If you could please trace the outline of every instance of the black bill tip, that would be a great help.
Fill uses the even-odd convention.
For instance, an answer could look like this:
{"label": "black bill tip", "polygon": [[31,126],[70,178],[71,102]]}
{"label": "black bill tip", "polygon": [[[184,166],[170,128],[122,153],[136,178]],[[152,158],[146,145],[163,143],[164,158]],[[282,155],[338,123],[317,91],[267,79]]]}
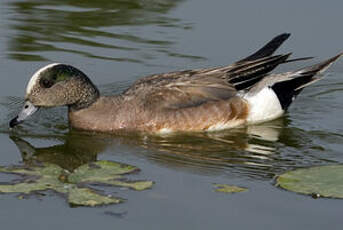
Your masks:
{"label": "black bill tip", "polygon": [[9,123],[9,127],[12,128],[21,123],[21,121],[18,121],[18,116],[16,116],[16,117],[12,119]]}

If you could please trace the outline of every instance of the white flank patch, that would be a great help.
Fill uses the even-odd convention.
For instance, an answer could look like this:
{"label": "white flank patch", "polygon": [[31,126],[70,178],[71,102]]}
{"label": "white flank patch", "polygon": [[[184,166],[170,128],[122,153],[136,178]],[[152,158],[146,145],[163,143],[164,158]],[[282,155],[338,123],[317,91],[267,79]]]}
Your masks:
{"label": "white flank patch", "polygon": [[173,132],[173,130],[169,128],[163,128],[159,130],[158,133],[161,134],[168,134]]}
{"label": "white flank patch", "polygon": [[61,64],[59,63],[52,63],[54,64],[50,64],[40,69],[36,72],[34,74],[31,78],[29,82],[28,83],[26,90],[26,95],[29,95],[31,92],[34,86],[37,82],[41,73],[46,70],[56,65]]}
{"label": "white flank patch", "polygon": [[275,119],[281,116],[284,112],[282,108],[279,100],[277,96],[274,91],[270,88],[269,87],[265,87],[259,92],[253,95],[246,94],[244,97],[248,102],[250,107],[249,116],[248,114],[247,122],[250,124],[254,124],[263,122]]}
{"label": "white flank patch", "polygon": [[217,131],[227,129],[233,128],[243,124],[245,122],[241,119],[237,120],[232,120],[225,123],[221,122],[218,123],[209,127],[206,131]]}

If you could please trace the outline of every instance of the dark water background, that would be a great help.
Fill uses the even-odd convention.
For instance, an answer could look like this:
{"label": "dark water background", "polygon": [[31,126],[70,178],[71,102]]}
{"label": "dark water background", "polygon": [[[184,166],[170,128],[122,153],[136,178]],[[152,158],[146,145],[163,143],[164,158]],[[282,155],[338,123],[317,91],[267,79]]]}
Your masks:
{"label": "dark water background", "polygon": [[[0,67],[1,73],[0,96],[0,127],[1,165],[17,164],[28,159],[25,154],[34,154],[38,160],[56,163],[68,169],[72,169],[83,163],[97,159],[111,160],[134,165],[143,170],[134,178],[149,179],[157,182],[151,190],[141,192],[117,191],[128,200],[123,204],[97,208],[71,208],[56,193],[20,200],[13,195],[0,195],[0,218],[1,228],[8,229],[112,229],[217,229],[221,228],[244,229],[341,229],[343,205],[342,200],[316,199],[284,191],[273,186],[275,175],[299,167],[343,163],[343,103],[343,60],[338,62],[329,70],[325,79],[306,89],[298,98],[285,117],[266,124],[221,132],[163,137],[151,136],[116,136],[68,131],[66,108],[58,108],[42,111],[32,119],[14,131],[8,131],[8,120],[20,109],[27,82],[37,69],[51,62],[62,62],[72,64],[87,73],[104,94],[117,93],[129,86],[134,80],[152,73],[229,64],[251,53],[277,34],[284,32],[292,32],[292,37],[281,47],[280,52],[293,52],[294,57],[309,56],[319,57],[306,63],[295,63],[282,66],[275,71],[285,71],[318,61],[343,51],[342,13],[343,1],[266,1],[183,0],[175,1],[162,0],[80,1],[34,0],[30,1],[0,0]],[[220,194],[213,191],[213,183],[223,183],[249,187],[249,192],[231,195]],[[0,175],[0,179],[5,180],[8,176]]]}

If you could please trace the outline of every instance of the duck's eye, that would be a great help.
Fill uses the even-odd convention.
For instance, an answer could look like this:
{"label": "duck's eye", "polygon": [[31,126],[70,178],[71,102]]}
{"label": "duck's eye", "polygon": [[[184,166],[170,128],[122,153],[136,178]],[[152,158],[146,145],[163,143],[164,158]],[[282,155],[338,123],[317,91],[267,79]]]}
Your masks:
{"label": "duck's eye", "polygon": [[53,81],[46,79],[41,79],[40,84],[43,88],[49,88],[54,84]]}

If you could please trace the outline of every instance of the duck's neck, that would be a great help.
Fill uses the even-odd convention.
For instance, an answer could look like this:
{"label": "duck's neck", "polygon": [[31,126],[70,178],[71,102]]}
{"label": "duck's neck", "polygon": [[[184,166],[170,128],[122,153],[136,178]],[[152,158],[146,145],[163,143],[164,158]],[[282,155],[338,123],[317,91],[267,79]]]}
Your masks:
{"label": "duck's neck", "polygon": [[69,109],[69,124],[74,128],[87,130],[104,132],[108,132],[121,129],[126,128],[132,119],[130,116],[132,116],[132,107],[129,103],[125,103],[121,95],[115,95],[113,96],[102,96],[98,97],[94,103],[84,109],[74,110]]}
{"label": "duck's neck", "polygon": [[87,84],[83,84],[81,88],[80,86],[81,91],[77,92],[78,95],[76,95],[79,99],[75,102],[72,104],[68,105],[69,109],[69,111],[76,111],[84,109],[89,107],[94,103],[97,101],[100,96],[100,93],[96,86],[90,82],[87,82]]}

